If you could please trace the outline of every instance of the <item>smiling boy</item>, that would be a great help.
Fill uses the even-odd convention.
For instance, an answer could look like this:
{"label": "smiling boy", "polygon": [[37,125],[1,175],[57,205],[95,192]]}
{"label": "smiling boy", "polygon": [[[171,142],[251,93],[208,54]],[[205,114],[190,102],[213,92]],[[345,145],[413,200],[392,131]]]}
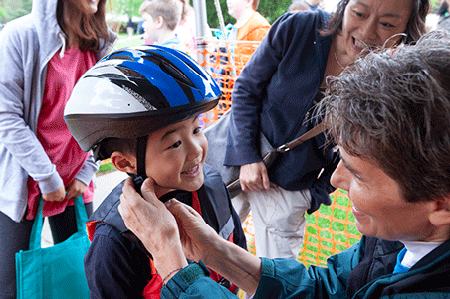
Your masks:
{"label": "smiling boy", "polygon": [[[221,93],[215,82],[197,63],[181,52],[164,47],[153,46],[123,49],[110,54],[86,73],[78,82],[65,109],[65,119],[71,132],[84,151],[93,149],[97,159],[110,158],[117,170],[127,173],[135,179],[136,189],[140,191],[139,183],[147,177],[153,179],[156,195],[162,202],[174,197],[194,208],[210,226],[224,238],[246,249],[245,237],[237,215],[234,211],[224,184],[219,173],[204,163],[208,147],[206,139],[199,125],[198,114],[208,111],[216,105]],[[90,219],[88,227],[92,243],[85,258],[86,275],[92,298],[158,298],[165,278],[159,275],[150,255],[133,233],[127,230],[117,210],[124,183],[120,183],[103,202]],[[236,287],[213,272],[213,279],[233,291]]]}

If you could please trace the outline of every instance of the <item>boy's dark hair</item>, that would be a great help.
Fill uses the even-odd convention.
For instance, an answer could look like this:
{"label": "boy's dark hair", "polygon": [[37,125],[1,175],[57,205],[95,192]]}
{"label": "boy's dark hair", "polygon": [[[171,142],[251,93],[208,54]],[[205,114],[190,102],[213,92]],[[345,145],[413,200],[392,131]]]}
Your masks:
{"label": "boy's dark hair", "polygon": [[99,147],[99,151],[97,155],[101,160],[111,157],[112,153],[116,151],[120,152],[124,154],[129,154],[133,156],[136,156],[137,143],[137,139],[112,138],[107,138],[101,141],[101,146]]}
{"label": "boy's dark hair", "polygon": [[[417,41],[426,31],[425,22],[430,9],[430,5],[429,0],[413,0],[413,6],[410,18],[409,18],[405,32],[406,36],[404,39],[400,39],[399,43],[402,41],[407,44]],[[322,34],[328,36],[333,36],[340,33],[342,29],[342,25],[345,8],[346,8],[350,0],[341,0],[338,4],[335,12],[329,20],[328,27],[322,30]]]}
{"label": "boy's dark hair", "polygon": [[325,111],[325,120],[330,126],[330,133],[339,146],[351,155],[376,163],[387,175],[398,183],[407,202],[431,201],[450,195],[450,33],[437,31],[427,34],[416,43],[418,45],[401,47],[391,53],[371,53],[356,62],[339,76],[332,78],[324,100],[320,104],[319,111]]}

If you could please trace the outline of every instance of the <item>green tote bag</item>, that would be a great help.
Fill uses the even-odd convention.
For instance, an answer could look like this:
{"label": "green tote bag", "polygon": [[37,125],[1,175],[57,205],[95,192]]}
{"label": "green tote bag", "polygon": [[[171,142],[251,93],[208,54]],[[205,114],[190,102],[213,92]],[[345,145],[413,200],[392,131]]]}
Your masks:
{"label": "green tote bag", "polygon": [[80,299],[89,298],[90,294],[85,275],[83,260],[86,253],[90,245],[85,225],[87,221],[87,215],[81,196],[75,199],[75,208],[78,231],[65,241],[50,247],[45,248],[41,248],[41,235],[43,223],[42,212],[43,200],[41,199],[37,216],[33,225],[30,239],[29,250],[16,253],[17,299],[43,298],[48,299],[68,299],[72,298]]}

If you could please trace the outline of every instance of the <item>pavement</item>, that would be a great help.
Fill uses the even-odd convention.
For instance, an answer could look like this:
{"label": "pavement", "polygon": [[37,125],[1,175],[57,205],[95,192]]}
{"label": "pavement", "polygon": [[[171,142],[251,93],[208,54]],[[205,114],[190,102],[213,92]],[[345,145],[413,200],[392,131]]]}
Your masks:
{"label": "pavement", "polygon": [[[97,173],[97,179],[96,186],[94,194],[94,212],[102,202],[115,186],[120,182],[127,177],[127,174],[120,172],[116,170],[112,170],[105,173]],[[53,242],[50,229],[47,218],[44,221],[41,243],[42,247],[48,247],[53,245]]]}

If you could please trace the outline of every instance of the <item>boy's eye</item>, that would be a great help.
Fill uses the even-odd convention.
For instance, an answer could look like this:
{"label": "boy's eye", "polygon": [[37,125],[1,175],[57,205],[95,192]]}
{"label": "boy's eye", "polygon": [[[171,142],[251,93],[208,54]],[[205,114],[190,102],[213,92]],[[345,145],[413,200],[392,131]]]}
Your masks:
{"label": "boy's eye", "polygon": [[196,134],[200,132],[201,131],[201,127],[200,126],[195,128],[193,133]]}
{"label": "boy's eye", "polygon": [[171,146],[169,147],[172,148],[177,148],[181,145],[181,141],[179,141],[175,143]]}

